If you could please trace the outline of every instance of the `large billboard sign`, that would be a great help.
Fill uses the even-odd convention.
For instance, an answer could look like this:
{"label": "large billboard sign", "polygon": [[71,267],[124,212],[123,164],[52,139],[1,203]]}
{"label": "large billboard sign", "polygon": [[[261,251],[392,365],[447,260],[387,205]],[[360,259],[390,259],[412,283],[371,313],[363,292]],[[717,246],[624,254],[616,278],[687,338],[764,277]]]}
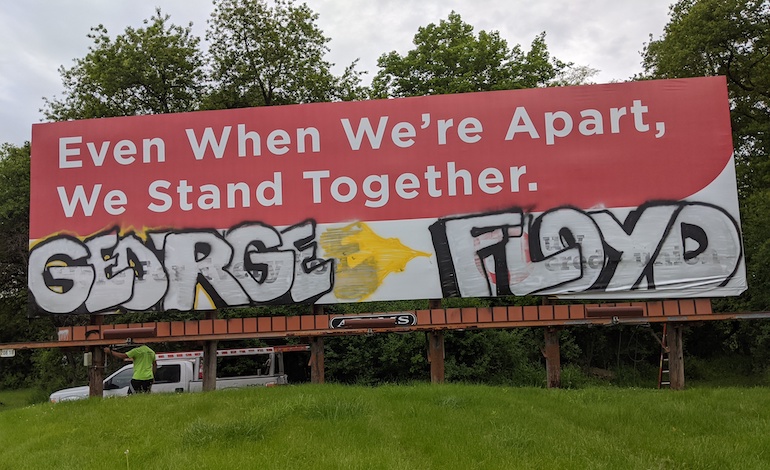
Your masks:
{"label": "large billboard sign", "polygon": [[746,287],[726,85],[722,77],[462,94],[360,102],[326,103],[49,123],[33,125],[29,273],[29,287],[36,309],[53,313],[91,313],[117,310],[207,310],[221,307],[303,302],[320,304],[382,300],[539,294],[598,299],[674,298],[739,295]]}

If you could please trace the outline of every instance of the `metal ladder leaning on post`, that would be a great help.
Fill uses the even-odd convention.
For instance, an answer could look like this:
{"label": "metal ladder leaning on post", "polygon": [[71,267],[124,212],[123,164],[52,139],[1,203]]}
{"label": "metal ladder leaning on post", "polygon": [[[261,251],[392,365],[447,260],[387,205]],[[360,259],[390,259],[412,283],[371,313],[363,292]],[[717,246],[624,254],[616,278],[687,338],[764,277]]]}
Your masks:
{"label": "metal ladder leaning on post", "polygon": [[658,389],[670,387],[670,377],[669,354],[669,350],[667,338],[667,323],[663,323],[663,331],[661,341],[661,349],[659,366],[658,385]]}

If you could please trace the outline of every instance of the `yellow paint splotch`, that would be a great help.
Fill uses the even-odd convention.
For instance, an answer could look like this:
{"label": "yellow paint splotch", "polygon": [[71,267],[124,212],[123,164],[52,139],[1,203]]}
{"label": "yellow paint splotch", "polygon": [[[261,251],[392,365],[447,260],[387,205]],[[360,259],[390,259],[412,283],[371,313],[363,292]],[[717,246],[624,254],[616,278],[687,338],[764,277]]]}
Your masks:
{"label": "yellow paint splotch", "polygon": [[373,231],[366,223],[358,222],[340,228],[330,229],[321,234],[320,243],[325,252],[325,257],[337,258],[335,274],[334,293],[339,299],[362,300],[371,295],[377,290],[388,275],[404,271],[408,262],[419,256],[430,256],[430,254],[409,248],[396,238],[383,238]]}

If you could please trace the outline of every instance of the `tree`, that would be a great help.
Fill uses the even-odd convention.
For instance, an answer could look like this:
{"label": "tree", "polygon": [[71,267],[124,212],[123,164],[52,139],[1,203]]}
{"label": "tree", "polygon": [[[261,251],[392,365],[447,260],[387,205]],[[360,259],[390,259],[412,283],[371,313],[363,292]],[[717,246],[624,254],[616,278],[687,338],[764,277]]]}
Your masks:
{"label": "tree", "polygon": [[199,107],[204,84],[203,56],[198,48],[200,39],[192,35],[190,26],[182,27],[167,23],[170,18],[158,9],[152,19],[144,21],[145,27],[136,29],[129,27],[113,40],[104,26],[100,25],[91,29],[89,36],[94,42],[85,58],[75,60],[75,65],[67,70],[63,66],[59,68],[65,91],[62,99],[45,99],[44,113],[47,119],[58,121],[63,120],[180,112],[195,110]]}
{"label": "tree", "polygon": [[[27,318],[27,267],[29,236],[30,144],[19,147],[8,144],[0,145],[0,239],[4,241],[0,246],[0,326],[0,343],[27,341],[51,340],[54,328],[51,318],[31,320]],[[0,361],[0,388],[13,388],[31,385],[36,377],[34,364],[40,363],[37,353],[22,351],[13,359]]]}
{"label": "tree", "polygon": [[340,78],[331,73],[332,64],[323,59],[329,50],[326,45],[329,40],[316,25],[317,16],[306,4],[295,5],[292,0],[277,0],[271,8],[265,0],[216,0],[206,37],[210,44],[212,92],[206,104],[207,108],[217,109],[354,99],[361,96],[360,75],[355,69],[355,62],[348,67]]}
{"label": "tree", "polygon": [[413,40],[415,47],[403,56],[394,51],[382,55],[378,60],[379,71],[373,81],[372,88],[374,97],[399,97],[539,87],[557,84],[570,84],[570,77],[582,80],[589,78],[595,71],[586,67],[578,67],[551,57],[545,42],[545,33],[538,35],[533,41],[529,51],[525,53],[519,45],[509,48],[507,43],[497,31],[487,32],[482,30],[476,35],[472,26],[464,22],[459,14],[452,12],[446,20],[419,28]]}
{"label": "tree", "polygon": [[[765,0],[680,0],[671,7],[671,18],[660,39],[650,41],[643,50],[644,78],[670,78],[723,75],[727,80],[737,169],[749,290],[737,299],[720,299],[715,302],[716,309],[723,311],[770,311],[770,232],[767,221],[770,204],[770,61],[770,4]],[[770,356],[770,324],[765,319],[727,325],[724,329],[727,333],[720,346],[711,344],[711,348],[742,354],[756,373],[766,370]]]}
{"label": "tree", "polygon": [[650,40],[643,50],[643,65],[647,78],[674,78],[723,75],[727,78],[741,193],[750,193],[759,188],[767,188],[770,183],[770,84],[770,4],[765,0],[680,0],[670,7],[671,18],[659,40]]}
{"label": "tree", "polygon": [[0,147],[0,238],[3,242],[0,246],[0,286],[1,298],[6,300],[12,297],[23,298],[26,302],[26,278],[29,243],[30,148],[29,142],[20,148],[6,143]]}

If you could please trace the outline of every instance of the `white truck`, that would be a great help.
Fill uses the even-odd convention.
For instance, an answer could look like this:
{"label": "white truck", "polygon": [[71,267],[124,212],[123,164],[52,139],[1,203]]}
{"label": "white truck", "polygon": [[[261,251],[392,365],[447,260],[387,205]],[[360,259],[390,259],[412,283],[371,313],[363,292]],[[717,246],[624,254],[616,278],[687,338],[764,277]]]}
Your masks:
{"label": "white truck", "polygon": [[[306,345],[289,345],[285,346],[217,350],[217,358],[239,356],[253,356],[256,363],[256,373],[252,375],[238,375],[227,377],[217,377],[215,389],[256,386],[270,386],[288,384],[287,377],[284,371],[283,353],[291,351],[305,351],[310,348]],[[156,354],[157,368],[151,393],[180,393],[201,391],[203,386],[202,351],[162,353]],[[129,363],[110,375],[103,382],[103,397],[124,396],[129,395],[129,386],[133,371],[133,365]],[[89,398],[89,386],[82,386],[56,391],[50,395],[50,402],[55,403]],[[220,373],[220,365],[216,370]]]}

